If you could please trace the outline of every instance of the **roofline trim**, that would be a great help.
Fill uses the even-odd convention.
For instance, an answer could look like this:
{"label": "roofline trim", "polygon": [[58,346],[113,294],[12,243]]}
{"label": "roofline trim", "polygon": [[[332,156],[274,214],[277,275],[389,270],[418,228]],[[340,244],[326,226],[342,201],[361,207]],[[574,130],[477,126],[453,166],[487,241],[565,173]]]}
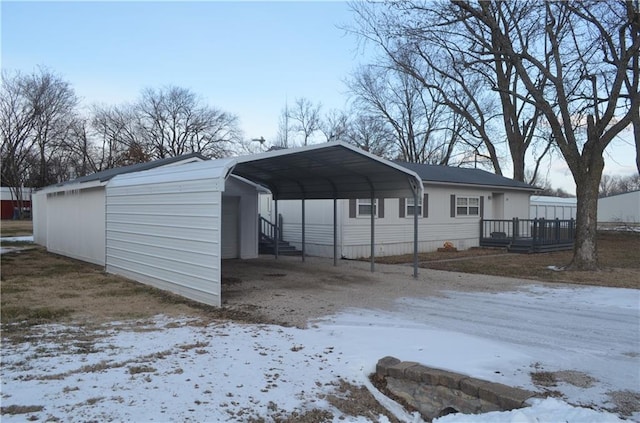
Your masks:
{"label": "roofline trim", "polygon": [[490,188],[494,189],[498,188],[506,190],[525,191],[535,192],[541,190],[541,188],[535,187],[528,188],[526,187],[519,187],[500,185],[472,184],[474,183],[449,182],[423,180],[423,185],[438,185],[442,186],[446,185],[463,186],[482,188]]}

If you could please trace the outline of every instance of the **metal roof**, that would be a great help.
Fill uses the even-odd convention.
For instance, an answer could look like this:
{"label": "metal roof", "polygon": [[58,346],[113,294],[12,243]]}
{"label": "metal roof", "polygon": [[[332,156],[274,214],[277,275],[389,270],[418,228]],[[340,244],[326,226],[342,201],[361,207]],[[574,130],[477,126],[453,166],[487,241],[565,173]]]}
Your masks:
{"label": "metal roof", "polygon": [[415,190],[420,196],[423,188],[420,177],[412,170],[381,158],[341,142],[331,142],[303,147],[279,150],[254,155],[237,157],[237,163],[232,173],[269,188],[276,199],[331,199],[335,198],[346,199],[370,198],[372,194],[377,198],[386,198],[413,197]]}
{"label": "metal roof", "polygon": [[537,191],[537,187],[518,181],[488,172],[482,169],[454,167],[413,163],[396,161],[397,164],[413,171],[425,182],[430,183],[455,184],[507,188],[511,189]]}
{"label": "metal roof", "polygon": [[159,167],[175,164],[184,163],[188,163],[194,161],[210,160],[199,153],[191,153],[188,154],[141,163],[115,168],[109,169],[84,176],[58,184],[56,185],[60,186],[70,184],[97,181],[104,182],[109,180],[118,175],[135,172],[153,169]]}
{"label": "metal roof", "polygon": [[206,179],[214,179],[218,178],[223,181],[229,176],[231,170],[235,164],[235,158],[228,158],[224,159],[208,160],[187,163],[179,166],[170,166],[158,167],[149,170],[123,174],[118,175],[109,182],[108,187],[117,187],[143,185],[156,183],[177,182],[182,182]]}

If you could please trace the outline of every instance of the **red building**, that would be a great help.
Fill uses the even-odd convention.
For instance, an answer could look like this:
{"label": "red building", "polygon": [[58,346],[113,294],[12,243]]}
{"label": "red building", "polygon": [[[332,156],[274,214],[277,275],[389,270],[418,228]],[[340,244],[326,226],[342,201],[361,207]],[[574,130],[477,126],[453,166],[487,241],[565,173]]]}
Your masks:
{"label": "red building", "polygon": [[[0,218],[4,220],[7,219],[14,219],[16,215],[16,209],[21,206],[17,200],[16,200],[14,191],[8,187],[0,187],[0,208],[1,214]],[[22,188],[22,199],[23,217],[31,217],[31,188]]]}

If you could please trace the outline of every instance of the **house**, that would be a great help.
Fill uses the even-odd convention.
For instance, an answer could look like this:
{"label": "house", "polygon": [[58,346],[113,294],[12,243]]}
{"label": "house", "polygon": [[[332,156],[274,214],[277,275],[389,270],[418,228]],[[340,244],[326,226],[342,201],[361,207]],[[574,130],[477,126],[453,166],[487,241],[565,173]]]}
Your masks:
{"label": "house", "polygon": [[[23,212],[23,217],[31,217],[31,196],[32,188],[26,188],[0,187],[0,217],[2,220],[11,219],[15,219],[17,216],[16,209],[22,206]],[[16,198],[16,194],[21,194],[21,202]]]}
{"label": "house", "polygon": [[636,224],[640,223],[640,190],[601,198],[598,201],[598,206],[597,215],[599,224],[618,224],[622,223],[631,224]]}
{"label": "house", "polygon": [[530,203],[530,218],[533,219],[537,218],[550,219],[559,219],[563,220],[576,218],[577,200],[575,197],[570,198],[566,198],[547,196],[531,196]]}
{"label": "house", "polygon": [[[418,252],[434,251],[450,241],[458,250],[479,246],[482,220],[528,219],[530,211],[529,200],[536,187],[479,169],[463,168],[396,162],[401,166],[416,173],[422,180],[424,191],[416,206],[414,198],[374,198],[365,198],[342,200],[337,203],[337,251],[341,257],[350,259],[368,257],[372,254],[368,236],[372,212],[375,220],[376,234],[374,255],[381,256],[408,254],[412,252],[414,239],[414,214],[418,215]],[[308,203],[305,213],[306,236],[304,244],[306,254],[331,257],[333,247],[332,236],[332,205],[330,201],[315,200]],[[302,249],[302,211],[299,201],[279,201],[277,214],[281,216],[282,238],[298,249]],[[275,223],[275,205],[263,197],[261,201],[261,215]]]}
{"label": "house", "polygon": [[[107,272],[121,275],[214,306],[221,305],[221,267],[225,258],[249,259],[258,255],[258,196],[266,187],[278,200],[301,200],[302,204],[317,199],[332,200],[365,198],[369,195],[382,199],[412,197],[422,198],[422,181],[415,172],[341,142],[323,144],[218,160],[207,160],[197,155],[184,156],[110,170],[42,189],[33,195],[34,240],[50,251],[104,266]],[[369,229],[368,243],[376,246],[374,226]]]}

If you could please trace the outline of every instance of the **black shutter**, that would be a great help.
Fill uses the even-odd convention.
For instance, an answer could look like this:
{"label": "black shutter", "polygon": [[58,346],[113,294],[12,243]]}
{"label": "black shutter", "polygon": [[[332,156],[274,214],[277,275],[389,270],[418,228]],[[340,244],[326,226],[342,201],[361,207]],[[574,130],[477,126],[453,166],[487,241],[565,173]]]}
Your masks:
{"label": "black shutter", "polygon": [[405,216],[405,198],[400,198],[399,201],[399,216],[400,218],[404,218]]}
{"label": "black shutter", "polygon": [[479,205],[479,210],[480,218],[483,218],[484,216],[484,196],[480,196]]}
{"label": "black shutter", "polygon": [[378,218],[384,218],[384,198],[379,198],[378,201],[378,211],[377,209],[378,214]]}
{"label": "black shutter", "polygon": [[423,197],[423,202],[422,207],[423,217],[426,218],[428,217],[428,205],[429,207],[428,199],[428,195],[426,192]]}
{"label": "black shutter", "polygon": [[355,218],[356,216],[356,200],[354,199],[350,199],[349,202],[349,218]]}
{"label": "black shutter", "polygon": [[452,194],[450,197],[450,217],[452,217],[452,218],[456,216],[456,196]]}

